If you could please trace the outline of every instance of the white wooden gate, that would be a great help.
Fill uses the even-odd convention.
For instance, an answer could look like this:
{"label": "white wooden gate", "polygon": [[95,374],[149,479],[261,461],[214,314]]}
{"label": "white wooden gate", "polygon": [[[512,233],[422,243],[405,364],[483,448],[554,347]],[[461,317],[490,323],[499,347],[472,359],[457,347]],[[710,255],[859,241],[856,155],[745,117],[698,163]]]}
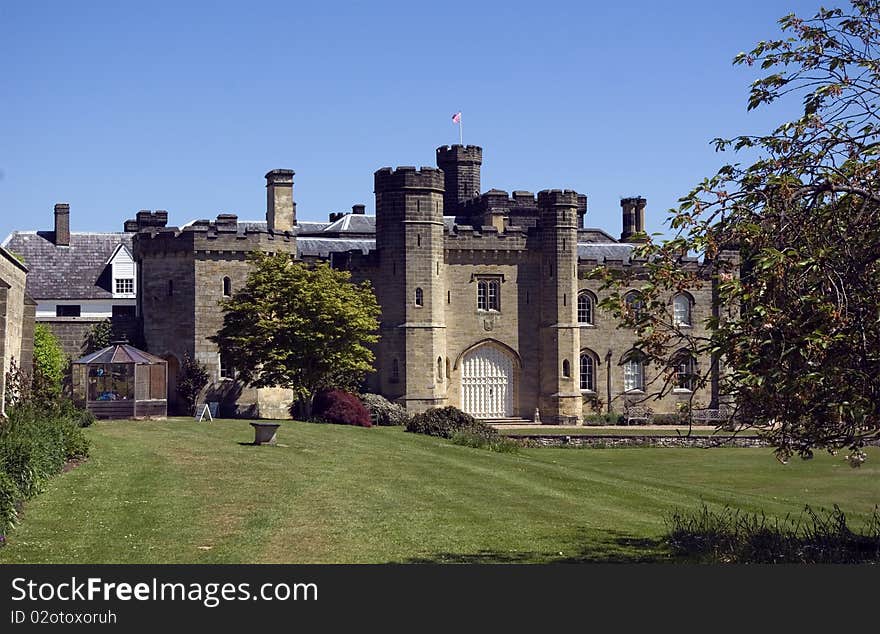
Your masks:
{"label": "white wooden gate", "polygon": [[482,345],[466,354],[463,360],[461,380],[462,410],[478,418],[511,418],[513,414],[513,361],[510,355],[493,345]]}

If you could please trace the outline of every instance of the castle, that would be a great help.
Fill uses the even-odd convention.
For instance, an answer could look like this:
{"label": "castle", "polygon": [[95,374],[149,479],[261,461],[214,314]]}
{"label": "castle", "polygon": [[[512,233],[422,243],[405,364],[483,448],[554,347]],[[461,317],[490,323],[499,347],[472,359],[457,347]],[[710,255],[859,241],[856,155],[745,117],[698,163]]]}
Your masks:
{"label": "castle", "polygon": [[[291,395],[286,389],[255,389],[239,384],[209,339],[223,325],[218,303],[244,284],[248,273],[247,254],[256,250],[291,253],[304,262],[322,260],[351,272],[354,281],[371,280],[382,310],[374,373],[368,379],[368,388],[417,411],[450,404],[485,419],[534,419],[536,415],[545,423],[576,424],[587,411],[603,411],[623,397],[644,394],[653,371],[633,346],[636,337],[599,308],[600,284],[586,275],[598,265],[618,269],[641,266],[630,255],[644,228],[645,198],[622,199],[623,230],[619,241],[599,229],[584,228],[587,196],[569,190],[481,192],[482,148],[455,144],[436,149],[436,167],[381,169],[374,173],[375,217],[365,215],[365,206],[356,204],[350,213],[331,215],[327,223],[297,221],[293,170],[276,169],[266,174],[267,204],[265,221],[244,221],[229,213],[171,228],[165,211],[142,211],[125,223],[137,266],[138,310],[147,349],[167,359],[172,387],[184,353],[203,363],[215,378],[210,396],[230,413],[267,417],[288,417]],[[693,373],[712,361],[683,355],[671,370],[676,387],[662,401],[650,403],[656,411],[675,412],[679,404],[693,399],[705,406],[716,406],[719,396],[710,388],[693,395]],[[704,288],[670,297],[670,311],[678,324],[698,330],[713,311],[711,280],[707,274]],[[685,260],[684,266],[702,267],[696,260]]]}

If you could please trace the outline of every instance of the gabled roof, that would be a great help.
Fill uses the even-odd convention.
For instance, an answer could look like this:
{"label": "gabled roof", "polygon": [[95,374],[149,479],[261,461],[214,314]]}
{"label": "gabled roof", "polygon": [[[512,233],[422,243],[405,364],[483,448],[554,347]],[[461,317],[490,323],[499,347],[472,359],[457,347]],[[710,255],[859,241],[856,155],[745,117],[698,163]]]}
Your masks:
{"label": "gabled roof", "polygon": [[128,247],[124,243],[120,243],[114,250],[110,256],[105,263],[105,266],[110,264],[116,258],[120,251],[126,254],[131,261],[134,261],[134,257],[132,253]]}
{"label": "gabled roof", "polygon": [[22,256],[28,269],[26,290],[35,299],[60,299],[65,300],[88,299],[109,299],[113,297],[107,264],[122,244],[130,252],[132,234],[119,232],[109,233],[71,233],[69,246],[56,246],[53,241],[54,231],[15,231],[3,243],[6,248]]}

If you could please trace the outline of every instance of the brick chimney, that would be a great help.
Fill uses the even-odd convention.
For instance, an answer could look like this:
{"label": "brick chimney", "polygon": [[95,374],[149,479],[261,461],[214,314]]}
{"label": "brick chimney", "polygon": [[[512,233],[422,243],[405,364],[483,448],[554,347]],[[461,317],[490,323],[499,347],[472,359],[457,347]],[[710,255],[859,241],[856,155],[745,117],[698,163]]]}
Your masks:
{"label": "brick chimney", "polygon": [[293,197],[293,183],[294,171],[287,169],[276,169],[269,172],[265,175],[267,183],[267,205],[266,218],[269,232],[293,232],[296,221],[296,207]]}
{"label": "brick chimney", "polygon": [[70,215],[69,204],[65,203],[57,203],[54,208],[54,241],[56,246],[70,246]]}
{"label": "brick chimney", "polygon": [[363,204],[356,204],[352,206],[352,214],[359,215],[364,215],[365,213],[365,205]]}

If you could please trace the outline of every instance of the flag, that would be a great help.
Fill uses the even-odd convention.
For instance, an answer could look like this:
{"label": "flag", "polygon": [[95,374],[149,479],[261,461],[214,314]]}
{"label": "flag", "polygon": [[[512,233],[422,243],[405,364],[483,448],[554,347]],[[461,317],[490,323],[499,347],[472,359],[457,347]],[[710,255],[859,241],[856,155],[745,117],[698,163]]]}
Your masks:
{"label": "flag", "polygon": [[460,123],[461,119],[461,112],[459,111],[452,116],[452,119],[453,123]]}

